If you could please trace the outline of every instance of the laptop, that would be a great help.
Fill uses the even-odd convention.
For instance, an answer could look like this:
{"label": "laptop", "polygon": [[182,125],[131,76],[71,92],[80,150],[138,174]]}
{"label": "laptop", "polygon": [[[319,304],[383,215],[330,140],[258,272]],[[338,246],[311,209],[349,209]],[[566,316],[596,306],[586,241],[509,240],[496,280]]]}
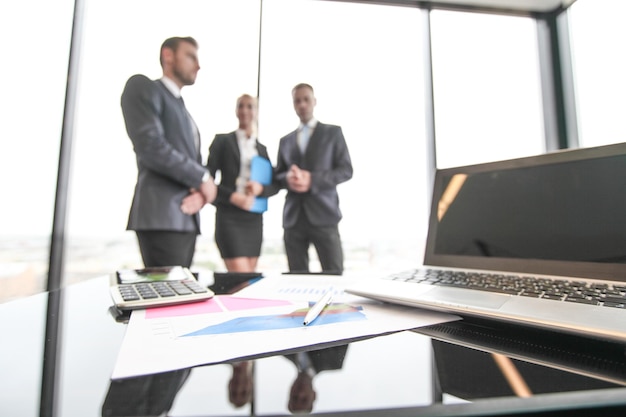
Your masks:
{"label": "laptop", "polygon": [[626,143],[553,152],[537,156],[438,170],[435,177],[424,260],[420,267],[381,278],[364,280],[348,285],[346,292],[387,302],[515,323],[622,342],[626,340]]}

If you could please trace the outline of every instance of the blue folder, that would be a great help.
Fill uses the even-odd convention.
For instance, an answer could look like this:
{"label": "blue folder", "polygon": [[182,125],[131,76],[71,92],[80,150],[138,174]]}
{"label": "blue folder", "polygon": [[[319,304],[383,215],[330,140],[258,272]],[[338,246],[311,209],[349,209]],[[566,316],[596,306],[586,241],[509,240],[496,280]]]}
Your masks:
{"label": "blue folder", "polygon": [[[273,171],[271,163],[268,159],[260,156],[254,156],[251,161],[251,172],[250,179],[258,182],[264,185],[269,185],[272,180],[272,171]],[[268,199],[265,197],[256,197],[254,204],[250,211],[253,212],[262,213],[268,210]]]}

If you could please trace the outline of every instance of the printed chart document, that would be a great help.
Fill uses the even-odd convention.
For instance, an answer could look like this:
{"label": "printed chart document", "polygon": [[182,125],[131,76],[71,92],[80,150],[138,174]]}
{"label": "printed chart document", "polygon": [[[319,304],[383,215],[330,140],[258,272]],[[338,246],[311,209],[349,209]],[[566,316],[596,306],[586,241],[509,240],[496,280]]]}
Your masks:
{"label": "printed chart document", "polygon": [[[277,352],[286,352],[305,347],[376,336],[459,319],[458,316],[384,304],[344,293],[342,287],[348,282],[346,277],[318,275],[276,275],[267,277],[233,295],[218,295],[204,302],[134,311],[133,310],[111,379],[120,379],[242,359],[249,359]],[[334,292],[333,300],[312,323],[304,327],[303,320],[310,306],[328,289]]]}

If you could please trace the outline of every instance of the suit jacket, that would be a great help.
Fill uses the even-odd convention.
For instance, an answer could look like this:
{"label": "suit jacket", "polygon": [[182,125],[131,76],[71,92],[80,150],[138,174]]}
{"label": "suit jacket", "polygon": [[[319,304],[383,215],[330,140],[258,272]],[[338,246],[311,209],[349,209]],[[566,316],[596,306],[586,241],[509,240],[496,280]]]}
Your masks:
{"label": "suit jacket", "polygon": [[[218,169],[221,173],[221,180],[218,186],[218,191],[216,199],[213,203],[218,207],[226,207],[240,210],[230,203],[230,195],[236,191],[236,180],[240,172],[240,159],[241,155],[235,131],[227,134],[217,134],[209,148],[208,167],[209,171],[214,178]],[[256,147],[258,155],[269,160],[266,147],[257,140]]]}
{"label": "suit jacket", "polygon": [[[312,366],[316,373],[329,370],[337,370],[342,369],[344,360],[346,355],[349,344],[336,346],[305,352],[308,356]],[[297,355],[293,354],[284,356],[298,366],[298,362]]]}
{"label": "suit jacket", "polygon": [[198,188],[206,171],[201,162],[201,157],[194,142],[194,135],[188,114],[181,100],[174,97],[161,81],[149,79],[142,75],[134,75],[127,82],[121,97],[121,105],[127,132],[133,144],[138,170],[138,176],[128,222],[127,230],[164,230],[171,231],[200,232],[199,218],[197,214],[192,216],[186,215],[180,209],[181,201],[189,192],[189,188]]}
{"label": "suit jacket", "polygon": [[305,193],[298,193],[288,190],[285,202],[283,216],[283,227],[288,228],[294,226],[301,212],[305,212],[312,225],[319,226],[332,226],[338,224],[342,216],[339,206],[339,200],[337,192],[337,185],[352,178],[353,172],[351,160],[343,133],[339,126],[329,125],[318,122],[310,138],[304,155],[301,154],[297,144],[297,132],[293,131],[280,140],[275,177],[275,183],[282,188],[287,188],[286,176],[292,164],[311,172],[311,189]]}

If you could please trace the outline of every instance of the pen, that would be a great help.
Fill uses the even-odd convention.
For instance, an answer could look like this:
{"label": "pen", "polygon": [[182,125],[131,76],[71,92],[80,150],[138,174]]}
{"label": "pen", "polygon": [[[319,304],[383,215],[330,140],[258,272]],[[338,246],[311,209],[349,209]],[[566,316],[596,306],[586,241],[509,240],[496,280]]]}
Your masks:
{"label": "pen", "polygon": [[303,322],[305,326],[309,324],[316,319],[327,305],[331,303],[332,299],[332,294],[333,296],[332,290],[328,290],[309,310],[306,315]]}

